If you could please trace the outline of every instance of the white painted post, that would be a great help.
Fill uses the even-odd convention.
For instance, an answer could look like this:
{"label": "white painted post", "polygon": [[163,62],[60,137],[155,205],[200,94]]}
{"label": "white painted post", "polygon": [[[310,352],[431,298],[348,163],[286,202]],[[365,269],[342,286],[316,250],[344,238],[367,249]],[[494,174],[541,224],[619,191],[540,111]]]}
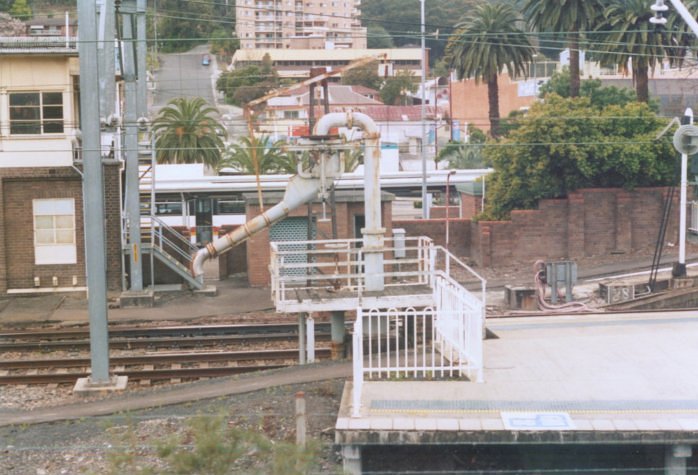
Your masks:
{"label": "white painted post", "polygon": [[314,320],[309,313],[306,319],[307,345],[307,363],[315,363],[315,349]]}
{"label": "white painted post", "polygon": [[360,307],[357,311],[356,320],[354,324],[352,360],[353,366],[352,410],[352,417],[360,417],[362,387],[363,383],[363,350],[362,346],[363,340],[363,331],[362,326],[363,316]]}

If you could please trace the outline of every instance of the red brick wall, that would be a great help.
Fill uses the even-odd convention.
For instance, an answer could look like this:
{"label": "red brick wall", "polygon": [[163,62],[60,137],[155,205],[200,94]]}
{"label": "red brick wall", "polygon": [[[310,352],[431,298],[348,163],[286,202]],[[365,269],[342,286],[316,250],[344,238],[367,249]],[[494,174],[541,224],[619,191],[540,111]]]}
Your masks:
{"label": "red brick wall", "polygon": [[[438,245],[445,246],[446,223],[445,219],[435,219],[423,220],[405,220],[393,221],[392,225],[393,229],[400,228],[405,229],[407,237],[414,237],[425,236],[429,237]],[[449,221],[449,248],[450,252],[457,256],[461,257],[470,255],[471,243],[471,235],[470,220],[462,219],[455,219],[451,218]]]}
{"label": "red brick wall", "polygon": [[[58,286],[71,288],[73,276],[77,276],[77,286],[86,286],[85,275],[82,186],[81,178],[72,168],[7,168],[0,170],[0,247],[0,292],[5,292],[9,289],[34,288],[34,276],[40,277],[42,287],[53,287],[52,280],[53,276],[58,277]],[[77,260],[76,264],[64,265],[36,265],[34,257],[32,199],[75,198],[75,208]],[[121,261],[120,255],[119,194],[118,165],[105,166],[105,200],[107,251],[107,285],[110,290],[120,289]]]}
{"label": "red brick wall", "polygon": [[472,219],[476,215],[481,212],[482,208],[482,197],[464,193],[461,193],[460,196],[461,217],[465,219]]}
{"label": "red brick wall", "polygon": [[[640,250],[654,245],[661,219],[666,188],[642,188],[631,192],[621,189],[585,189],[571,193],[567,199],[542,200],[537,210],[517,210],[512,212],[510,221],[483,221],[473,224],[471,256],[481,265],[494,267],[519,262],[531,262],[538,259],[574,258]],[[677,192],[666,240],[675,241],[678,235],[678,196]]]}

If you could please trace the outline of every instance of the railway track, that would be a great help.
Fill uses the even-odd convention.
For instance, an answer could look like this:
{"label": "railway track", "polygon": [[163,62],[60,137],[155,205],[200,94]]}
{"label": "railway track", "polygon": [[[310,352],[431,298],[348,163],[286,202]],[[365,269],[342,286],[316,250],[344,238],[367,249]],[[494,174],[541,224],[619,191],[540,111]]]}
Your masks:
{"label": "railway track", "polygon": [[[114,357],[109,360],[116,374],[128,376],[131,381],[157,381],[188,380],[226,376],[243,373],[285,367],[298,356],[298,349],[277,350],[191,353],[173,353]],[[26,359],[0,362],[0,384],[51,384],[74,383],[76,379],[89,375],[90,360],[86,358],[54,358],[50,359]],[[314,351],[317,359],[326,359],[330,357],[330,348],[319,348]],[[244,362],[252,364],[238,364]]]}
{"label": "railway track", "polygon": [[[298,339],[297,325],[293,324],[276,323],[270,324],[207,325],[154,327],[110,327],[110,348],[124,350],[155,350],[151,353],[110,356],[110,364],[115,374],[128,376],[130,380],[145,382],[180,381],[225,376],[287,366],[297,361],[299,349],[288,347]],[[86,354],[90,344],[88,329],[54,329],[6,331],[0,333],[0,353],[13,354],[0,362],[0,384],[56,384],[73,383],[79,378],[88,376],[91,362]],[[319,343],[330,339],[329,324],[321,323],[316,326],[315,338]],[[330,358],[330,348],[315,349],[316,359]],[[269,343],[279,343],[283,348],[269,348]],[[65,356],[69,352],[79,352],[78,356]],[[243,343],[246,351],[237,349]],[[192,353],[191,348],[200,350]]]}
{"label": "railway track", "polygon": [[[123,350],[148,348],[152,349],[178,347],[183,348],[208,347],[218,345],[279,341],[291,341],[297,338],[297,324],[258,324],[254,325],[224,325],[114,328],[109,330],[109,348]],[[90,343],[88,329],[57,329],[56,330],[28,331],[30,330],[0,332],[0,353],[5,352],[80,350],[88,350]],[[327,341],[330,337],[329,324],[318,323],[315,330],[316,341]]]}

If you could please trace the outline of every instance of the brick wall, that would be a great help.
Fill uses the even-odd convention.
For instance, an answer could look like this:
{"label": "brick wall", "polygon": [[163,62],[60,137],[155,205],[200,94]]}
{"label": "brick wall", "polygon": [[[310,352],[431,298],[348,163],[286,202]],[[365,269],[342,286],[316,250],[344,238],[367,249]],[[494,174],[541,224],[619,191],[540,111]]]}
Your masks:
{"label": "brick wall", "polygon": [[[472,225],[472,248],[471,257],[483,266],[494,267],[519,262],[531,262],[537,259],[579,258],[588,256],[607,255],[613,252],[627,252],[645,249],[655,245],[667,188],[642,188],[631,192],[621,189],[583,189],[570,194],[566,199],[542,200],[537,210],[518,210],[511,212],[511,221],[481,221]],[[673,211],[667,232],[667,241],[675,241],[678,236],[678,192],[674,199]]]}
{"label": "brick wall", "polygon": [[[58,287],[72,287],[74,275],[78,286],[86,286],[85,274],[82,185],[80,174],[70,168],[14,168],[0,170],[0,249],[0,292],[5,292],[9,289],[34,288],[34,276],[41,278],[41,287],[53,287],[52,280],[55,275],[58,279]],[[75,264],[59,265],[36,265],[34,255],[33,220],[33,199],[49,199],[53,198],[73,198],[75,202],[75,214],[77,259]],[[119,227],[119,186],[117,165],[105,166],[105,202],[107,250],[107,286],[111,291],[120,288],[121,267]]]}
{"label": "brick wall", "polygon": [[[407,237],[414,237],[425,236],[429,237],[438,245],[445,246],[446,224],[445,219],[435,219],[423,220],[397,220],[392,223],[393,229],[397,228],[401,228],[405,229]],[[459,257],[470,256],[471,242],[471,233],[470,220],[462,219],[455,219],[451,218],[449,221],[449,251]]]}

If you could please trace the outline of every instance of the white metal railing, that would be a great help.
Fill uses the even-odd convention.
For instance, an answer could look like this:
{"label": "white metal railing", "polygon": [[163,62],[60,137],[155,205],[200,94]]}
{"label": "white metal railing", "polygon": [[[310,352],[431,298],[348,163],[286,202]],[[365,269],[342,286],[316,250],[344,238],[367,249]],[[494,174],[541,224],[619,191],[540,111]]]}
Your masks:
{"label": "white metal railing", "polygon": [[691,201],[691,218],[690,225],[688,229],[690,233],[698,234],[698,201]]}
{"label": "white metal railing", "polygon": [[[309,291],[330,289],[350,292],[360,298],[365,290],[365,276],[363,272],[364,253],[361,247],[363,241],[359,239],[346,240],[330,240],[275,242],[271,243],[271,253],[270,266],[272,297],[277,305],[296,300],[296,292],[300,290]],[[430,275],[433,271],[435,252],[432,240],[425,237],[404,238],[404,246],[396,244],[392,238],[385,239],[384,256],[384,282],[386,287],[413,285],[429,285],[432,279]],[[394,258],[396,252],[404,251],[404,258]]]}
{"label": "white metal railing", "polygon": [[462,377],[466,375],[479,382],[483,382],[483,362],[481,310],[476,302],[471,301],[467,291],[439,276],[436,280],[439,296],[436,306],[418,310],[413,308],[381,310],[373,309],[365,311],[359,307],[354,325],[353,344],[353,367],[352,416],[359,417],[361,408],[361,396],[365,379],[425,379]]}

